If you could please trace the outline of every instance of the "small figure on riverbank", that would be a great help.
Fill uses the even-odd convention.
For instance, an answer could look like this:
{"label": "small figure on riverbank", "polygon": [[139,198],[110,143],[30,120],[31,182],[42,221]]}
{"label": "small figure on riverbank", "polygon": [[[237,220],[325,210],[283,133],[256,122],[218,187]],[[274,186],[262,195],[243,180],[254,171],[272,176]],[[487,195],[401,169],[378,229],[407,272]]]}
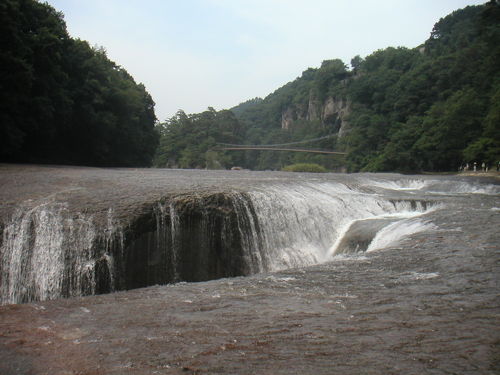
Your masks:
{"label": "small figure on riverbank", "polygon": [[473,165],[473,171],[476,172],[477,170],[477,162],[474,162]]}
{"label": "small figure on riverbank", "polygon": [[481,168],[483,172],[486,172],[486,166],[485,162],[482,162]]}

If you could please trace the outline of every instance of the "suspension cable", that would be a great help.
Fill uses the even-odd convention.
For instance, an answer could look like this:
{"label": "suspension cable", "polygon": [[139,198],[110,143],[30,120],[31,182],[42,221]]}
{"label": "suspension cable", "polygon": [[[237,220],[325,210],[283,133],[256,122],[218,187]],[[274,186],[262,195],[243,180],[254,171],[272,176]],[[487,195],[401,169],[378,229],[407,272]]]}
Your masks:
{"label": "suspension cable", "polygon": [[293,145],[307,143],[331,138],[337,135],[338,134],[331,134],[329,135],[316,138],[300,141],[286,143],[278,144],[257,145],[239,144],[217,143],[217,145],[235,147],[275,147]]}

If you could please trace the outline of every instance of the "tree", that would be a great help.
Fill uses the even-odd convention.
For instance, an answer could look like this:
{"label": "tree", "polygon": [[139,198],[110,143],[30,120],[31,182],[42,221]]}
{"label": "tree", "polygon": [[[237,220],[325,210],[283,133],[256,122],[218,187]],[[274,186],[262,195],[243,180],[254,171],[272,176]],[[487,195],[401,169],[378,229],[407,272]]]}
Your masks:
{"label": "tree", "polygon": [[68,36],[62,14],[50,6],[34,0],[5,0],[0,5],[0,35],[2,46],[0,50],[0,116],[1,160],[13,162],[30,162],[116,166],[150,166],[158,138],[154,128],[155,121],[154,102],[143,85],[137,84],[126,71],[107,58],[104,47],[91,48],[87,42],[73,39]]}
{"label": "tree", "polygon": [[218,169],[226,168],[239,163],[238,157],[216,149],[217,143],[236,143],[240,141],[241,127],[234,114],[227,110],[217,112],[212,108],[208,108],[208,110],[198,114],[186,115],[183,111],[179,111],[175,116],[163,123],[158,125],[158,130],[160,134],[160,144],[155,155],[154,166],[161,167],[199,168]]}
{"label": "tree", "polygon": [[356,55],[356,56],[352,58],[350,63],[353,70],[356,72],[359,70],[363,62],[363,59],[358,55]]}

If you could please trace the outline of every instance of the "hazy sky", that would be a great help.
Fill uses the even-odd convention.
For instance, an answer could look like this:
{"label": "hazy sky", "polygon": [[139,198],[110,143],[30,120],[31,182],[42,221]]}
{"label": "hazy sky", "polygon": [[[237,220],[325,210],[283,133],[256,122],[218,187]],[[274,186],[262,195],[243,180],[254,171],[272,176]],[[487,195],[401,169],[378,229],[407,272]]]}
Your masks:
{"label": "hazy sky", "polygon": [[378,49],[394,46],[416,47],[427,39],[434,23],[452,11],[469,5],[482,4],[487,1],[463,0],[49,0],[48,3],[63,12],[71,36],[87,40],[92,45],[105,46],[109,58],[125,68],[137,81],[144,84],[156,103],[156,116],[162,121],[174,115],[179,108],[189,113],[200,112],[211,106],[218,110],[229,108],[253,97],[264,97],[284,84],[296,78],[309,67],[318,67],[324,59],[340,58],[349,65],[351,58],[358,54],[364,57]]}

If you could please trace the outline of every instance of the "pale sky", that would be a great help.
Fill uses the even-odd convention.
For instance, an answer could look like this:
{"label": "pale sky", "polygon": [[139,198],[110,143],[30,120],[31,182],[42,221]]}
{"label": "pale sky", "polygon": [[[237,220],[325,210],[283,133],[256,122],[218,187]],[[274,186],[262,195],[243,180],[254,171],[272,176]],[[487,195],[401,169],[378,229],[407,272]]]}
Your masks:
{"label": "pale sky", "polygon": [[137,82],[142,82],[156,103],[155,109],[158,120],[163,121],[181,109],[188,113],[201,112],[211,106],[218,110],[227,109],[254,97],[264,97],[288,82],[293,80],[309,67],[320,67],[322,60],[340,58],[348,65],[355,55],[366,56],[377,50],[392,46],[416,47],[428,38],[434,24],[452,11],[470,5],[484,4],[486,0],[479,1],[471,0],[48,0],[47,2],[63,13],[71,36],[105,48],[109,58],[125,68]]}

